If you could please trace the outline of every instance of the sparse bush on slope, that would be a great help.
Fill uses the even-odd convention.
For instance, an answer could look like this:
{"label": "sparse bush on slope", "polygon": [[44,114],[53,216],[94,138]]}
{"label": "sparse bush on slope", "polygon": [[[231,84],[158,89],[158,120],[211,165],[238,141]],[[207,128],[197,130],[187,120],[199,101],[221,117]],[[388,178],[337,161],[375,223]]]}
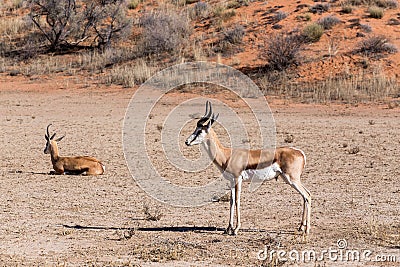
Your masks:
{"label": "sparse bush on slope", "polygon": [[131,24],[131,20],[126,17],[124,11],[125,5],[125,1],[121,0],[99,1],[84,0],[82,4],[78,4],[76,0],[27,0],[28,7],[31,11],[29,15],[35,25],[39,31],[48,41],[50,50],[57,50],[66,47],[72,47],[80,45],[85,42],[103,49],[111,46],[112,42],[128,35]]}
{"label": "sparse bush on slope", "polygon": [[266,41],[266,47],[265,55],[270,69],[282,71],[293,65],[298,63],[299,55],[303,46],[303,37],[299,34],[290,34],[280,33],[274,36],[273,36]]}
{"label": "sparse bush on slope", "polygon": [[210,12],[210,8],[208,4],[206,2],[200,1],[198,2],[197,2],[191,10],[191,15],[192,19],[195,18],[204,18],[208,16]]}
{"label": "sparse bush on slope", "polygon": [[158,54],[166,52],[174,54],[180,51],[188,40],[191,32],[191,27],[187,18],[172,11],[158,11],[153,13],[145,14],[141,19],[140,24],[143,30],[141,38],[140,49],[144,54]]}
{"label": "sparse bush on slope", "polygon": [[315,13],[321,14],[322,13],[326,12],[330,9],[330,5],[326,3],[319,3],[317,4],[316,4],[309,8],[310,12]]}
{"label": "sparse bush on slope", "polygon": [[238,44],[242,43],[242,40],[245,34],[245,30],[243,26],[241,25],[237,25],[232,28],[228,29],[224,34],[224,39],[230,43],[233,44]]}
{"label": "sparse bush on slope", "polygon": [[317,23],[323,27],[325,29],[330,29],[341,22],[340,19],[333,15],[330,15],[323,17],[318,20]]}
{"label": "sparse bush on slope", "polygon": [[393,44],[389,43],[388,39],[384,36],[381,35],[377,36],[373,36],[366,38],[360,42],[358,44],[355,51],[357,53],[361,53],[370,55],[384,53],[396,53],[398,50]]}

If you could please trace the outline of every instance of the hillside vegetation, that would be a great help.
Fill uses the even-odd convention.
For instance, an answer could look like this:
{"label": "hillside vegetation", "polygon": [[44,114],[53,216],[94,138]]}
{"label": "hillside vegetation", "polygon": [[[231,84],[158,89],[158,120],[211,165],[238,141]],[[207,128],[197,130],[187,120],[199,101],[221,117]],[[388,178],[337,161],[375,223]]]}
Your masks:
{"label": "hillside vegetation", "polygon": [[309,102],[327,102],[331,101],[350,102],[376,101],[393,103],[400,95],[400,88],[397,80],[400,70],[398,49],[400,45],[400,15],[398,0],[290,1],[258,1],[242,0],[216,1],[168,0],[164,1],[124,0],[64,0],[56,1],[34,0],[5,0],[0,8],[0,72],[4,75],[17,76],[28,79],[40,79],[45,77],[68,79],[76,83],[117,84],[127,87],[137,87],[158,70],[178,63],[192,61],[215,61],[237,68],[252,78],[266,94]]}

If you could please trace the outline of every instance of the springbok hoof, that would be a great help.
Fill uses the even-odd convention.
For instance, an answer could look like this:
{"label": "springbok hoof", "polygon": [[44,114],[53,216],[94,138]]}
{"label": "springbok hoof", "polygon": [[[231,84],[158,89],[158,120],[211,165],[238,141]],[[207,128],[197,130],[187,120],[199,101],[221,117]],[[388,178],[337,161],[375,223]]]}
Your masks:
{"label": "springbok hoof", "polygon": [[305,233],[306,231],[306,225],[300,225],[299,229],[297,230],[300,232]]}
{"label": "springbok hoof", "polygon": [[224,232],[224,234],[229,235],[234,235],[234,231],[232,227],[230,225]]}

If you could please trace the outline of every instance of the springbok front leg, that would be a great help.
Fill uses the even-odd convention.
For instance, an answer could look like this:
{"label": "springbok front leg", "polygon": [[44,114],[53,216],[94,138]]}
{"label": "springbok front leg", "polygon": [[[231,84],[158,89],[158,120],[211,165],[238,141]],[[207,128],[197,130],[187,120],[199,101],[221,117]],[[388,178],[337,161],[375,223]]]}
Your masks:
{"label": "springbok front leg", "polygon": [[237,235],[241,226],[240,213],[240,200],[241,194],[242,180],[242,176],[240,175],[237,179],[235,185],[235,190],[236,192],[235,197],[236,215],[236,226],[233,234],[236,235]]}
{"label": "springbok front leg", "polygon": [[226,234],[230,235],[234,233],[233,223],[234,219],[234,214],[235,196],[236,196],[235,191],[236,191],[235,184],[235,180],[233,179],[230,184],[230,192],[231,190],[230,197],[230,214],[228,226],[226,230],[225,229],[225,234]]}

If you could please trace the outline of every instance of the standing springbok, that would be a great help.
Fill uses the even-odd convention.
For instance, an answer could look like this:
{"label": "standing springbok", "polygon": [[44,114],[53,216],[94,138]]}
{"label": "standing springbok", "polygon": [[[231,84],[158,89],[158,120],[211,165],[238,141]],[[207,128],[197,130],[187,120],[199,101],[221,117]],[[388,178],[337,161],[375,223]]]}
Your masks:
{"label": "standing springbok", "polygon": [[[237,235],[241,225],[240,220],[240,199],[242,180],[250,181],[250,178],[257,179],[263,181],[270,180],[274,178],[282,177],[284,181],[300,193],[304,200],[303,207],[303,213],[301,223],[299,230],[305,234],[310,233],[311,195],[310,193],[301,182],[300,177],[303,171],[306,160],[305,154],[301,150],[290,147],[279,147],[275,149],[262,149],[252,150],[236,148],[228,148],[223,146],[219,140],[215,132],[211,127],[217,119],[219,114],[215,116],[212,111],[211,103],[207,100],[206,105],[206,111],[203,117],[197,122],[197,126],[195,130],[187,139],[185,143],[188,146],[199,144],[203,144],[210,157],[223,174],[225,178],[230,181],[231,194],[230,203],[230,214],[229,223],[225,233],[232,235]],[[234,210],[236,205],[236,228],[233,228]]]}
{"label": "standing springbok", "polygon": [[47,125],[47,132],[45,138],[47,142],[44,151],[45,154],[49,154],[50,152],[52,164],[56,174],[78,174],[95,175],[99,175],[103,174],[105,170],[105,166],[97,159],[93,157],[86,156],[68,157],[62,157],[59,155],[57,143],[63,139],[65,135],[55,140],[53,140],[56,134],[55,132],[51,137],[49,133],[49,128],[52,124]]}

